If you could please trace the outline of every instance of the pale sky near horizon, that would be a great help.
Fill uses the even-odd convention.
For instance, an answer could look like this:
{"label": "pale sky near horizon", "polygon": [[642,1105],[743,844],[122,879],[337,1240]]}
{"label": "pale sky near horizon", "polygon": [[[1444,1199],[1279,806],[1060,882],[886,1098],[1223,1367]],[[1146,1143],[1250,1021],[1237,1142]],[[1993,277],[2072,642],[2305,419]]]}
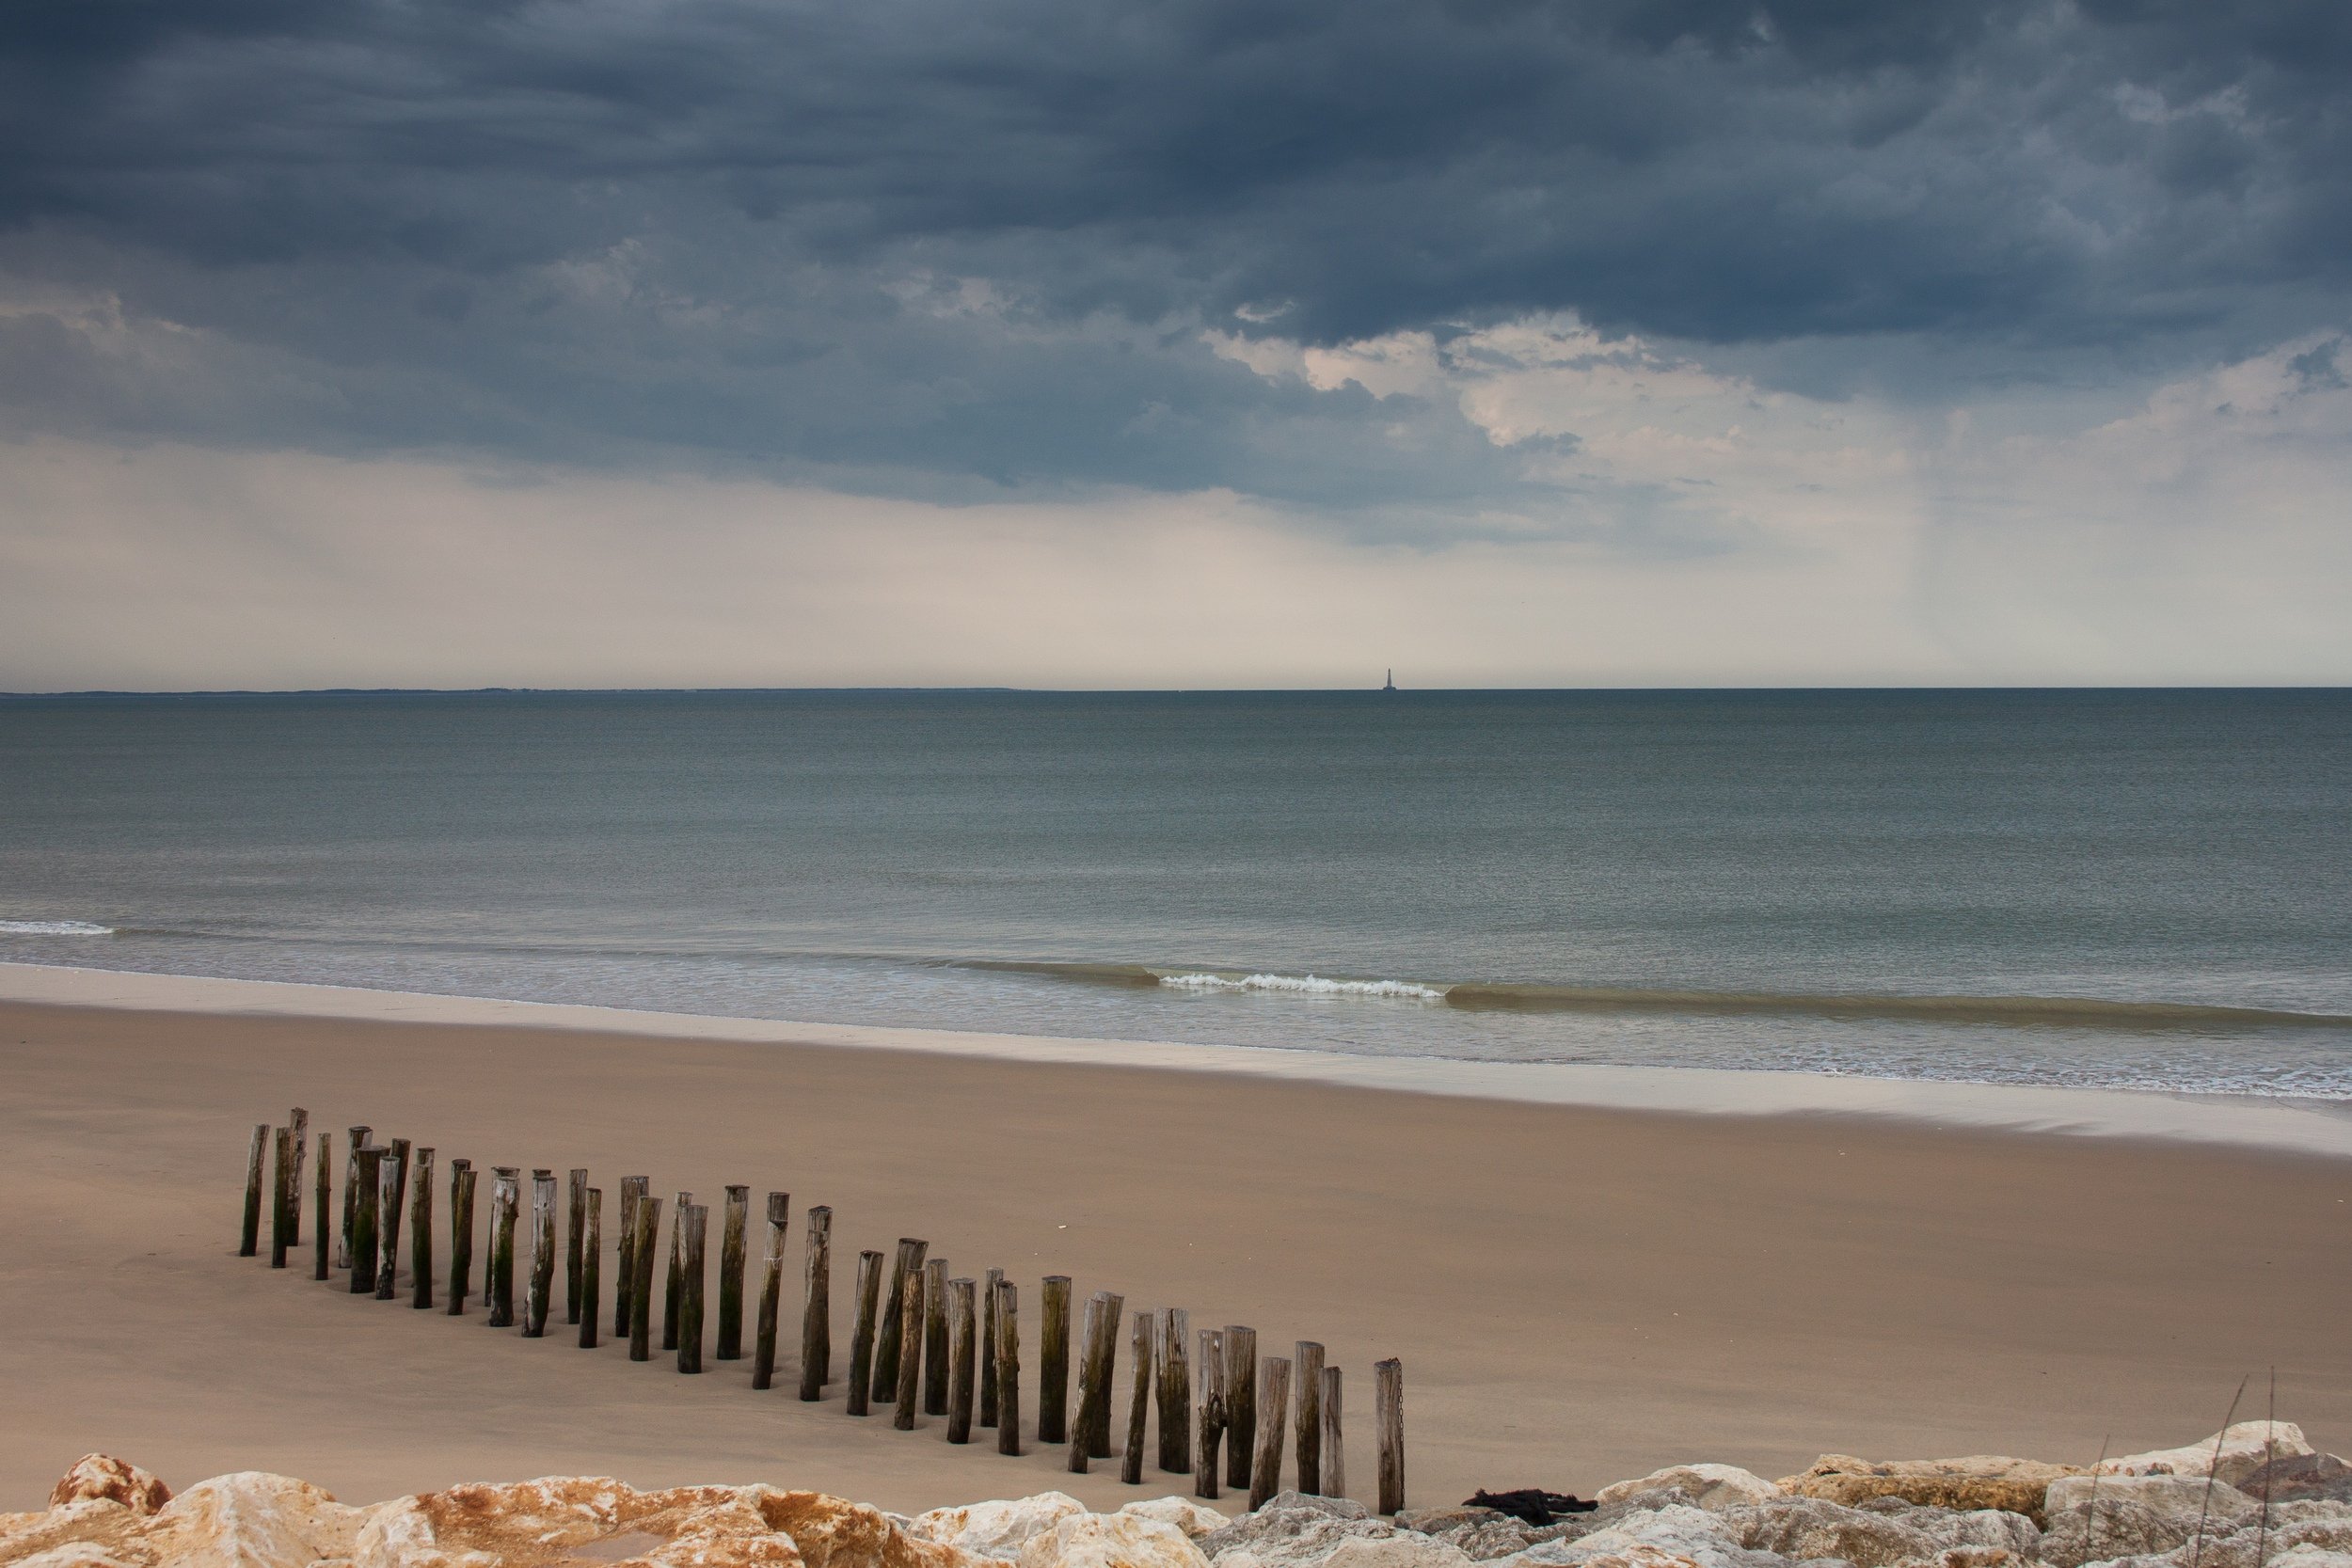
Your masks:
{"label": "pale sky near horizon", "polygon": [[2315,0],[1747,4],[1745,0],[1281,4],[737,0],[28,1],[0,26],[0,689],[955,684],[1180,687],[1408,686],[2352,682],[2352,10]]}

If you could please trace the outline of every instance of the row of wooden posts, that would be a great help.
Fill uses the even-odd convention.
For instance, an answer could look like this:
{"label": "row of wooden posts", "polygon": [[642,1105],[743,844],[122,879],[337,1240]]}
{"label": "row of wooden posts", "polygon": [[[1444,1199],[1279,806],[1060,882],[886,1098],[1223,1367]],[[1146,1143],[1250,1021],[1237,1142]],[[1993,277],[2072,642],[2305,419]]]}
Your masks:
{"label": "row of wooden posts", "polygon": [[[1297,1491],[1344,1496],[1342,1369],[1325,1365],[1322,1344],[1299,1340],[1291,1358],[1259,1355],[1256,1330],[1240,1324],[1191,1332],[1184,1308],[1134,1314],[1121,1480],[1142,1482],[1147,1418],[1156,1398],[1158,1468],[1193,1476],[1199,1497],[1246,1488],[1253,1510],[1279,1490],[1285,1448],[1293,1449]],[[917,1411],[946,1418],[946,1441],[969,1444],[974,1424],[995,1430],[999,1453],[1022,1452],[1018,1288],[994,1268],[981,1281],[950,1276],[921,1239],[901,1238],[883,1293],[883,1252],[860,1252],[847,1379],[847,1414],[866,1417],[877,1401],[893,1403],[897,1429],[914,1430]],[[411,1307],[435,1307],[434,1150],[399,1138],[378,1147],[368,1126],[351,1126],[333,1259],[354,1292],[393,1301],[404,1216],[410,1228]],[[1072,1282],[1065,1275],[1043,1278],[1036,1440],[1068,1447],[1072,1473],[1113,1455],[1114,1370],[1123,1297],[1099,1291],[1083,1306],[1075,1423],[1069,1415]],[[282,1269],[301,1244],[303,1170],[310,1162],[308,1112],[296,1107],[286,1126],[256,1125],[249,1151],[240,1256],[258,1256],[263,1192],[271,1193],[270,1266]],[[644,1176],[622,1180],[612,1332],[636,1362],[651,1359],[660,1200]],[[660,1317],[660,1346],[687,1374],[703,1370],[707,1207],[676,1194]],[[585,1350],[599,1344],[603,1204],[585,1169],[570,1170],[564,1243],[565,1320]],[[818,1402],[831,1376],[831,1208],[807,1209],[799,1399]],[[479,1294],[492,1327],[516,1324],[516,1243],[523,1182],[520,1167],[492,1166],[491,1235]],[[552,1170],[533,1170],[520,1323],[523,1337],[544,1337],[552,1312],[558,1189]],[[715,1359],[741,1359],[749,1187],[729,1185],[723,1215]],[[755,1389],[772,1386],[790,1196],[772,1191],[752,1353]],[[1379,1512],[1394,1514],[1405,1500],[1401,1362],[1389,1358],[1374,1367]],[[476,1171],[467,1159],[450,1161],[451,1239],[445,1311],[461,1316],[473,1294]],[[319,1133],[315,1157],[314,1279],[330,1279],[331,1135]]]}

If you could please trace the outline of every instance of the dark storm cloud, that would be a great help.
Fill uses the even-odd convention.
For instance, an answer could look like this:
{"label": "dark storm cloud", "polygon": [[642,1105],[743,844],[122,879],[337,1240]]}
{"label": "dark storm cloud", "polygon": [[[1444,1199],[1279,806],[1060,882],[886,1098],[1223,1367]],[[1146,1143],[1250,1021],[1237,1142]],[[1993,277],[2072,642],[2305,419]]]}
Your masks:
{"label": "dark storm cloud", "polygon": [[[888,0],[850,7],[701,0],[532,3],[25,0],[0,10],[0,258],[20,279],[111,291],[133,349],[57,319],[16,318],[0,359],[23,423],[348,446],[446,445],[610,460],[660,450],[819,468],[878,483],[1216,485],[1309,503],[1446,505],[1521,488],[1515,467],[1447,406],[1273,385],[1207,350],[1203,326],[1325,341],[1558,309],[1610,328],[1715,345],[1800,343],[1806,376],[1897,337],[1978,356],[2026,351],[2161,359],[2175,342],[2284,333],[2339,319],[2352,255],[2352,25],[2342,4],[1867,4],[1859,0],[1291,5],[1219,0],[1137,6]],[[135,329],[151,319],[197,329],[199,342],[156,344]]]}

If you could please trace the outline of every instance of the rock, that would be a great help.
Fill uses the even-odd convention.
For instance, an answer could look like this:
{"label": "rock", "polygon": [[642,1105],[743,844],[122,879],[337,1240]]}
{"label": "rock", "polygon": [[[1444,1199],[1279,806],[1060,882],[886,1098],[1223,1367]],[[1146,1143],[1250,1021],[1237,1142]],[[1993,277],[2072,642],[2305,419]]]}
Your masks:
{"label": "rock", "polygon": [[953,1543],[940,1543],[917,1537],[879,1510],[818,1492],[755,1486],[741,1489],[770,1528],[790,1536],[807,1568],[999,1568],[995,1554],[978,1554]]}
{"label": "rock", "polygon": [[2261,1500],[2266,1494],[2274,1503],[2305,1500],[2328,1500],[2352,1503],[2352,1466],[2334,1454],[2317,1452],[2278,1458],[2233,1482],[2238,1489]]}
{"label": "rock", "polygon": [[1128,1503],[1117,1511],[1122,1514],[1132,1514],[1170,1524],[1196,1541],[1231,1523],[1228,1515],[1186,1497],[1171,1496]]}
{"label": "rock", "polygon": [[2042,1532],[2027,1516],[2008,1511],[1985,1510],[1955,1512],[1910,1504],[1899,1498],[1877,1498],[1861,1506],[1861,1511],[1891,1518],[1929,1537],[1947,1554],[1955,1551],[1995,1551],[2028,1560],[2038,1553]]}
{"label": "rock", "polygon": [[2194,1528],[2202,1516],[2209,1530],[2234,1528],[2238,1521],[2254,1519],[2260,1505],[2233,1488],[2201,1479],[2158,1473],[2153,1474],[2063,1477],[2047,1488],[2045,1507],[2050,1519],[2078,1509],[2089,1511],[2094,1498],[2102,1513],[2113,1503],[2131,1503],[2148,1508],[2168,1522]]}
{"label": "rock", "polygon": [[2237,1423],[2195,1444],[2106,1460],[2096,1467],[2101,1475],[2130,1476],[2167,1475],[2201,1478],[2212,1473],[2225,1483],[2233,1484],[2280,1457],[2299,1457],[2313,1453],[2298,1426],[2284,1422],[2253,1421]]}
{"label": "rock", "polygon": [[1349,1539],[1385,1539],[1399,1533],[1391,1524],[1370,1517],[1363,1506],[1349,1499],[1313,1497],[1287,1491],[1272,1498],[1258,1511],[1242,1515],[1199,1541],[1200,1549],[1221,1568],[1315,1568]]}
{"label": "rock", "polygon": [[1731,1508],[1720,1515],[1747,1548],[1799,1560],[1841,1559],[1858,1568],[1883,1568],[1904,1560],[1934,1557],[1947,1544],[1893,1516],[1849,1507],[1818,1497],[1784,1497],[1768,1502]]}
{"label": "rock", "polygon": [[48,1501],[52,1509],[87,1500],[109,1500],[137,1514],[151,1515],[171,1500],[172,1491],[155,1476],[115,1457],[92,1452],[76,1462],[54,1486]]}
{"label": "rock", "polygon": [[1062,1520],[1088,1513],[1083,1504],[1064,1493],[1051,1491],[1017,1499],[981,1502],[956,1508],[934,1510],[915,1517],[911,1528],[915,1536],[989,1557],[1014,1559],[1028,1541],[1050,1530]]}
{"label": "rock", "polygon": [[1206,1560],[1192,1539],[1177,1526],[1139,1514],[1120,1513],[1102,1515],[1082,1513],[1060,1519],[1051,1528],[1029,1538],[1018,1556],[1019,1568],[1206,1568]]}
{"label": "rock", "polygon": [[1740,1467],[1711,1463],[1667,1466],[1640,1479],[1616,1482],[1600,1490],[1595,1500],[1605,1506],[1629,1501],[1644,1495],[1673,1487],[1687,1495],[1693,1505],[1711,1512],[1729,1507],[1760,1502],[1784,1495],[1782,1488]]}
{"label": "rock", "polygon": [[1325,1568],[1467,1568],[1471,1560],[1461,1548],[1446,1541],[1409,1531],[1401,1531],[1383,1538],[1354,1537],[1343,1540],[1325,1560]]}
{"label": "rock", "polygon": [[1896,1497],[1916,1504],[1958,1511],[1996,1510],[2023,1513],[2037,1524],[2042,1523],[2044,1495],[2051,1481],[2084,1473],[2081,1468],[2004,1456],[1979,1455],[1940,1460],[1877,1462],[1834,1454],[1821,1456],[1808,1471],[1779,1481],[1784,1491],[1853,1507],[1876,1497]]}
{"label": "rock", "polygon": [[1469,1505],[1453,1507],[1411,1508],[1401,1511],[1391,1517],[1399,1528],[1426,1534],[1438,1534],[1456,1528],[1484,1525],[1507,1516],[1493,1509]]}
{"label": "rock", "polygon": [[1698,1568],[1785,1568],[1776,1557],[1745,1548],[1726,1518],[1685,1504],[1651,1512],[1632,1512],[1577,1539],[1545,1541],[1501,1560],[1498,1568],[1618,1568],[1617,1560],[1644,1562],[1674,1558]]}

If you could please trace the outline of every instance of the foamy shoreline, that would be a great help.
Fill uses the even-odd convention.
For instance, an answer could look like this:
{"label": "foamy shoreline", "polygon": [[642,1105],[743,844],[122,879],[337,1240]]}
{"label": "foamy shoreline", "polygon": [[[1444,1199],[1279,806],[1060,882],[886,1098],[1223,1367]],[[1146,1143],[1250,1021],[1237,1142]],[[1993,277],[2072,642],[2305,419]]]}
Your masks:
{"label": "foamy shoreline", "polygon": [[898,1051],[1031,1063],[1132,1067],[1334,1085],[1438,1096],[1656,1113],[1743,1117],[1829,1116],[1904,1120],[1936,1126],[2020,1132],[2211,1143],[2352,1159],[2352,1108],[2325,1101],[1849,1077],[1798,1072],[1406,1058],[1188,1043],[1065,1037],[719,1017],[328,986],[0,962],[0,1000],[70,1006],[553,1029],[702,1040]]}

